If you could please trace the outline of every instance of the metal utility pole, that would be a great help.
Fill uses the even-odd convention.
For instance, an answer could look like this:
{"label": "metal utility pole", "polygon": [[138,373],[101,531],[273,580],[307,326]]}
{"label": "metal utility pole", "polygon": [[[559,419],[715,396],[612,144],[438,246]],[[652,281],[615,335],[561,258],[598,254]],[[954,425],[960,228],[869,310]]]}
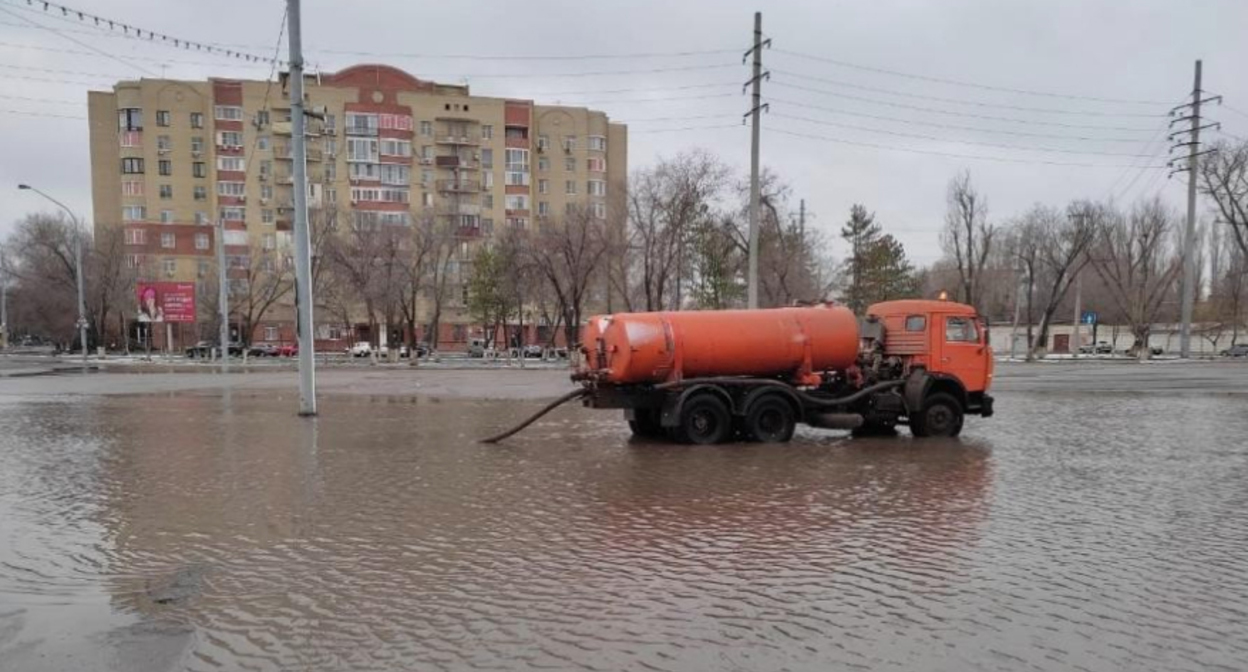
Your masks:
{"label": "metal utility pole", "polygon": [[804,242],[806,212],[805,211],[805,201],[804,198],[799,201],[799,234]]}
{"label": "metal utility pole", "polygon": [[73,212],[64,204],[45,193],[27,184],[18,184],[19,190],[27,190],[32,191],[58,206],[69,216],[74,228],[75,248],[75,271],[77,291],[78,325],[82,351],[82,363],[85,368],[88,362],[88,347],[87,330],[88,322],[86,318],[82,241],[83,231],[81,222]]}
{"label": "metal utility pole", "polygon": [[1171,111],[1172,116],[1180,110],[1191,108],[1190,114],[1172,119],[1171,125],[1185,121],[1190,122],[1190,128],[1171,133],[1170,140],[1180,135],[1190,134],[1188,142],[1175,143],[1170,149],[1186,146],[1188,150],[1187,164],[1179,169],[1171,162],[1171,176],[1177,172],[1188,171],[1188,188],[1187,217],[1183,245],[1183,271],[1180,288],[1181,301],[1180,354],[1183,359],[1191,356],[1191,327],[1197,282],[1196,273],[1196,234],[1195,229],[1198,168],[1198,157],[1206,153],[1200,150],[1200,130],[1221,126],[1217,123],[1201,126],[1201,107],[1203,103],[1214,101],[1221,102],[1221,95],[1202,100],[1202,61],[1198,59],[1195,63],[1194,82],[1191,102],[1178,106]]}
{"label": "metal utility pole", "polygon": [[752,76],[745,86],[752,87],[752,106],[745,116],[750,117],[752,122],[751,137],[751,165],[747,291],[748,295],[748,309],[758,309],[758,273],[760,202],[760,149],[761,113],[767,106],[761,102],[761,81],[770,74],[762,72],[762,58],[761,53],[764,46],[770,47],[771,39],[763,40],[761,12],[755,12],[754,19],[753,46],[745,54],[745,59],[753,55]]}
{"label": "metal utility pole", "polygon": [[[225,230],[224,219],[220,218],[218,222],[216,243],[217,247],[219,294],[218,298],[221,323],[219,330],[219,351],[221,359],[223,373],[228,373],[229,363],[229,354],[228,350],[229,338],[229,311],[228,278],[225,250]],[[150,323],[148,327],[149,351],[150,349]]]}
{"label": "metal utility pole", "polygon": [[8,288],[7,279],[0,279],[0,349],[8,347],[8,331],[9,329],[7,315],[7,290]]}
{"label": "metal utility pole", "polygon": [[1074,317],[1070,349],[1073,357],[1077,359],[1079,355],[1079,346],[1081,335],[1082,313],[1081,295],[1082,289],[1082,270],[1075,270]]}
{"label": "metal utility pole", "polygon": [[295,293],[299,381],[299,416],[316,416],[315,375],[312,284],[311,279],[311,250],[307,203],[308,189],[307,182],[304,90],[301,30],[300,0],[288,0],[292,133],[293,195],[294,215],[294,258],[296,274]]}

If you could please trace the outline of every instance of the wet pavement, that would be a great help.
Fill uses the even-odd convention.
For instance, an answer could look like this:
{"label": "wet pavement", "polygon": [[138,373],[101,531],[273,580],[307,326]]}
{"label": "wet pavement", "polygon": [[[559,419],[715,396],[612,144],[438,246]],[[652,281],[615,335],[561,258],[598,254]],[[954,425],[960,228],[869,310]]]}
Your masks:
{"label": "wet pavement", "polygon": [[803,432],[789,445],[674,446],[633,441],[616,413],[564,407],[502,445],[485,446],[474,441],[525,416],[567,385],[565,376],[533,371],[510,378],[443,372],[406,376],[326,376],[320,418],[296,419],[287,378],[199,376],[61,376],[0,382],[0,670],[623,670],[1243,670],[1248,660],[1248,366],[1129,365],[1093,375],[1094,369],[1038,365],[999,368],[998,416],[969,420],[960,440],[850,439],[840,432]]}

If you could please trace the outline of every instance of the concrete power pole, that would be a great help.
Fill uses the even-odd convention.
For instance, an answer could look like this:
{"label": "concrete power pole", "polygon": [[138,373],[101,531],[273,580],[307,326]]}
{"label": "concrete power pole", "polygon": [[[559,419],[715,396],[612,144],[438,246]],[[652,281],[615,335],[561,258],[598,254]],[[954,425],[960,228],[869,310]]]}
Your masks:
{"label": "concrete power pole", "polygon": [[806,212],[805,211],[805,201],[804,198],[799,201],[799,234],[804,242]]}
{"label": "concrete power pole", "polygon": [[[217,253],[219,289],[218,293],[219,309],[221,322],[219,330],[219,350],[223,373],[228,373],[229,367],[229,354],[228,350],[229,338],[229,312],[228,279],[225,250],[225,224],[223,218],[219,218],[217,229]],[[151,337],[150,331],[151,327],[149,322],[148,329],[149,342]]]}
{"label": "concrete power pole", "polygon": [[295,293],[299,380],[299,416],[316,416],[315,373],[312,288],[311,279],[311,246],[307,205],[308,187],[307,182],[304,90],[301,30],[300,0],[288,0],[292,133],[293,192],[294,218],[294,258],[296,274]]}
{"label": "concrete power pole", "polygon": [[758,309],[758,273],[760,202],[760,149],[761,113],[767,106],[761,102],[761,81],[770,74],[762,72],[762,60],[761,53],[764,46],[770,47],[771,39],[763,40],[761,12],[755,12],[754,19],[753,46],[745,54],[746,58],[753,56],[752,75],[746,86],[752,86],[752,108],[745,115],[752,118],[751,141],[751,170],[750,193],[747,293],[749,309]]}

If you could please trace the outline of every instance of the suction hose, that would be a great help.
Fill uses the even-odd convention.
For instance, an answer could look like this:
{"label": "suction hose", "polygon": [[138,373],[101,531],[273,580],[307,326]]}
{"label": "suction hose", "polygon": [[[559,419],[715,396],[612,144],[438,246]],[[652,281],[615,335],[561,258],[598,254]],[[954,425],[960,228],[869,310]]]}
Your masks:
{"label": "suction hose", "polygon": [[512,428],[504,432],[481,440],[482,443],[493,444],[509,437],[521,431],[557,407],[572,400],[580,398],[588,394],[589,389],[579,389],[560,397],[546,406],[536,413]]}

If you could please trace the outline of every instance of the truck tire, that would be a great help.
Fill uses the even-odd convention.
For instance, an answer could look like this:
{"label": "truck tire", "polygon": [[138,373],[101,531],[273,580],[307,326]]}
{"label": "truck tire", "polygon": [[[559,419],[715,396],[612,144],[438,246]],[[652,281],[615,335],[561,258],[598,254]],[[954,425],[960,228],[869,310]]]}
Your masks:
{"label": "truck tire", "polygon": [[732,432],[732,420],[727,406],[714,394],[708,392],[697,394],[686,400],[681,411],[680,424],[672,437],[681,442],[705,445],[720,443],[728,439]]}
{"label": "truck tire", "polygon": [[659,411],[652,409],[635,409],[635,419],[627,421],[633,435],[642,438],[660,438],[664,436],[664,430],[660,423]]}
{"label": "truck tire", "polygon": [[761,396],[752,402],[746,412],[743,429],[749,439],[764,443],[784,443],[790,441],[795,431],[796,421],[794,410],[788,401],[779,395],[773,393]]}
{"label": "truck tire", "polygon": [[910,417],[910,423],[911,433],[916,437],[956,437],[960,432],[963,425],[963,408],[959,401],[951,395],[943,393],[931,394],[926,398],[922,411]]}

